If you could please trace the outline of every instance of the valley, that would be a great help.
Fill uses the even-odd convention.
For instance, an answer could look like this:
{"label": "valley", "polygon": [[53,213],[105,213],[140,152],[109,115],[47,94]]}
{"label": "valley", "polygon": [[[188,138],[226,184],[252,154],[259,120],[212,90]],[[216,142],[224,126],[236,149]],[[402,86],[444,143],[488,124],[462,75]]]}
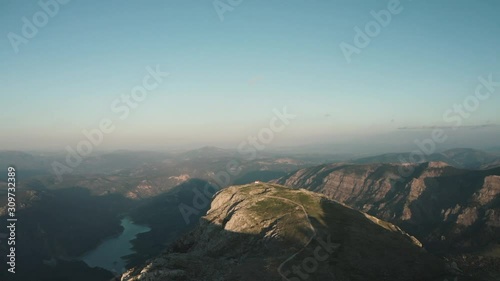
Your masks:
{"label": "valley", "polygon": [[[477,262],[471,268],[471,261],[478,257],[493,259],[482,266],[495,274],[490,263],[496,264],[498,256],[495,245],[500,245],[499,222],[500,167],[489,168],[499,159],[493,154],[469,150],[451,151],[433,157],[444,161],[423,163],[397,163],[397,156],[383,155],[346,161],[345,156],[326,155],[268,154],[251,161],[242,158],[234,151],[206,147],[198,150],[169,154],[141,154],[144,158],[138,157],[127,151],[101,155],[90,162],[89,167],[107,166],[102,173],[83,167],[81,171],[66,175],[61,183],[46,168],[47,159],[39,161],[40,166],[18,164],[18,170],[28,169],[39,172],[23,175],[18,194],[20,224],[19,229],[19,266],[32,269],[19,275],[24,280],[39,276],[60,276],[61,280],[73,280],[73,273],[91,280],[108,280],[126,270],[142,266],[147,261],[161,254],[175,245],[199,230],[199,222],[203,223],[210,208],[215,207],[211,197],[230,185],[246,185],[245,190],[260,187],[253,182],[271,182],[293,188],[306,189],[398,226],[402,231],[416,237],[426,249],[444,261],[454,261],[479,277]],[[270,211],[298,207],[297,201],[270,194],[267,199],[256,205]],[[313,224],[324,224],[324,211],[312,208],[305,212]],[[9,152],[0,158],[4,162],[32,158],[26,155]],[[296,239],[316,243],[304,225],[304,237]],[[228,168],[228,163],[239,163],[237,173]],[[0,181],[0,199],[5,200],[4,185]],[[5,207],[0,209],[0,220],[5,220]],[[319,215],[310,217],[315,211]]]}
{"label": "valley", "polygon": [[4,37],[0,49],[0,104],[0,271],[0,281],[500,281],[500,71],[499,49],[500,43],[500,1],[397,1],[255,1],[233,0],[191,1],[7,0],[0,3],[0,28]]}

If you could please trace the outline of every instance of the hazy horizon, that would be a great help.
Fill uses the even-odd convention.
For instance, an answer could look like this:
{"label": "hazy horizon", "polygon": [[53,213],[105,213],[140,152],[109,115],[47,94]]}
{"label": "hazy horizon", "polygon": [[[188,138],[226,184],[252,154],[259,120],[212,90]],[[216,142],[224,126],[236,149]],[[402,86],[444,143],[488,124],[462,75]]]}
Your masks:
{"label": "hazy horizon", "polygon": [[[119,149],[149,150],[188,149],[207,145],[236,149],[240,143],[270,127],[276,111],[295,116],[284,122],[278,121],[279,130],[274,130],[268,148],[323,145],[337,145],[338,151],[411,151],[416,139],[428,138],[434,128],[443,129],[450,138],[439,147],[492,147],[500,136],[499,98],[500,64],[498,53],[500,27],[498,20],[499,1],[454,1],[452,7],[445,2],[397,1],[280,2],[240,1],[238,5],[218,7],[211,1],[170,1],[132,2],[68,1],[49,13],[48,20],[28,39],[25,19],[33,25],[43,8],[37,1],[3,1],[0,5],[0,28],[4,36],[0,46],[0,82],[4,87],[2,94],[3,107],[0,113],[0,150],[45,150],[64,151],[67,146],[73,147],[86,138],[82,131],[99,129],[103,120],[111,121],[103,127],[113,127],[95,147],[96,151]],[[356,44],[357,28],[364,29],[379,18],[379,33],[369,37],[366,46]],[[147,90],[140,101],[130,101],[130,94],[141,87]],[[346,56],[346,45],[355,45],[358,51]],[[394,11],[387,20],[384,16],[390,5]]]}
{"label": "hazy horizon", "polygon": [[364,0],[280,1],[252,0],[150,0],[144,1],[0,0],[0,101],[0,201],[0,218],[5,223],[0,235],[1,280],[73,281],[254,280],[377,280],[400,281],[429,280],[500,280],[500,1]]}

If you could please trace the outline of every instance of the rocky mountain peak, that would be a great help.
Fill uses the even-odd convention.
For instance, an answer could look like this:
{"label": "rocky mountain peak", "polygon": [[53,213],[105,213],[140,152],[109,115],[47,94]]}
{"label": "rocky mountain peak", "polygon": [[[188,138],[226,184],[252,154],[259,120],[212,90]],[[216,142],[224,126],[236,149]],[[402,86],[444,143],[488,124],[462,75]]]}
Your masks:
{"label": "rocky mountain peak", "polygon": [[276,184],[255,183],[241,186],[233,186],[219,191],[213,199],[210,209],[200,222],[197,228],[174,243],[160,256],[149,261],[144,265],[130,270],[121,277],[121,281],[159,280],[312,280],[444,280],[444,264],[422,249],[419,241],[402,231],[399,227],[331,200],[322,195],[301,189],[292,189]]}

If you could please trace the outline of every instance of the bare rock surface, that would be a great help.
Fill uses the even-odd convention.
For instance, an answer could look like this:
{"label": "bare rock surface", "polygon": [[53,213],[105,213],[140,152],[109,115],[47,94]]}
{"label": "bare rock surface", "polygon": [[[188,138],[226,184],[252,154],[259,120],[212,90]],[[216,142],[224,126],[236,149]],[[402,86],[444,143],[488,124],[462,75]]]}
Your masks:
{"label": "bare rock surface", "polygon": [[234,186],[222,190],[215,195],[210,209],[200,222],[197,228],[174,243],[160,256],[150,260],[146,264],[132,269],[122,275],[121,281],[188,280],[192,281],[261,280],[349,280],[353,281],[372,280],[443,280],[447,277],[444,262],[426,252],[419,241],[394,225],[331,200],[324,195],[301,189],[292,189],[275,184],[257,184]]}
{"label": "bare rock surface", "polygon": [[441,162],[431,162],[419,164],[330,164],[299,170],[273,182],[296,188],[303,188],[321,193],[332,199],[395,224],[418,238],[428,247],[444,252],[476,251],[482,248],[487,248],[500,243],[500,169],[480,170],[468,170],[458,169]]}

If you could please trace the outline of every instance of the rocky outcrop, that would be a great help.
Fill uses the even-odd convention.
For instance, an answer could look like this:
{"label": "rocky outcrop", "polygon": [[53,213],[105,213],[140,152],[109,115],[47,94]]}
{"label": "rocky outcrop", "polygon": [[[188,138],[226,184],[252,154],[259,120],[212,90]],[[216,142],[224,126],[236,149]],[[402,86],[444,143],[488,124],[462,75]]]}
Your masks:
{"label": "rocky outcrop", "polygon": [[500,168],[482,171],[458,169],[440,162],[417,164],[368,164],[364,165],[348,164],[338,164],[324,165],[300,170],[274,181],[291,187],[304,188],[321,193],[330,198],[400,226],[406,231],[418,237],[427,247],[437,251],[475,251],[500,242]]}
{"label": "rocky outcrop", "polygon": [[172,280],[203,280],[212,281],[237,280],[241,281],[250,280],[352,280],[445,280],[445,264],[421,248],[420,242],[403,231],[397,226],[330,200],[322,195],[301,189],[296,190],[273,184],[256,184],[229,187],[216,194],[209,210],[195,230],[172,245],[160,256],[149,261],[144,265],[130,270],[121,277],[121,281]]}

